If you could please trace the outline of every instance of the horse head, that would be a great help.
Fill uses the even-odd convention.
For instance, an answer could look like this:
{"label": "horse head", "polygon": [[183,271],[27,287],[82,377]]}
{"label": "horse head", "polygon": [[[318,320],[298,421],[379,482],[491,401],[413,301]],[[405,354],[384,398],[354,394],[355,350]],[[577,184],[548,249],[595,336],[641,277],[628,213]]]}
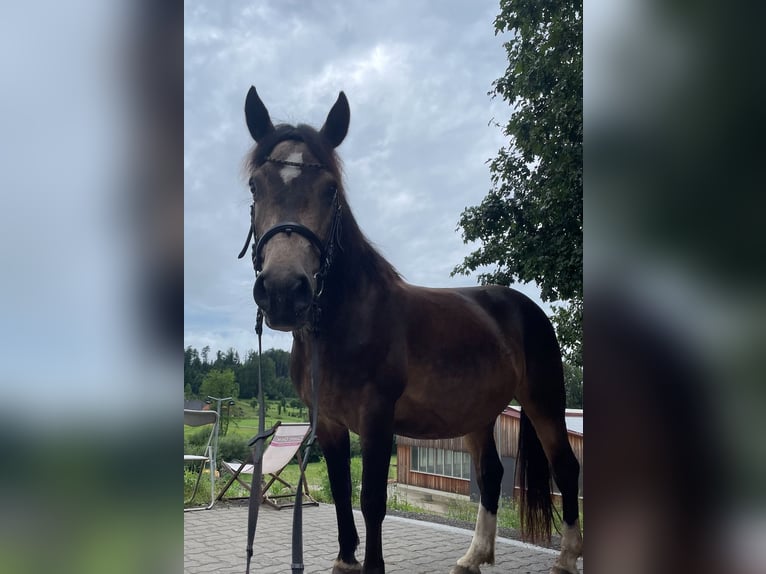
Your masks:
{"label": "horse head", "polygon": [[320,131],[305,125],[273,125],[268,112],[255,89],[251,87],[246,97],[245,112],[248,129],[256,144],[247,166],[253,202],[250,232],[254,235],[253,260],[256,276],[253,292],[255,302],[263,312],[270,328],[283,331],[293,331],[308,325],[312,318],[312,308],[322,290],[324,277],[329,268],[339,232],[342,195],[341,174],[334,149],[342,143],[348,130],[350,114],[347,98],[341,91]]}

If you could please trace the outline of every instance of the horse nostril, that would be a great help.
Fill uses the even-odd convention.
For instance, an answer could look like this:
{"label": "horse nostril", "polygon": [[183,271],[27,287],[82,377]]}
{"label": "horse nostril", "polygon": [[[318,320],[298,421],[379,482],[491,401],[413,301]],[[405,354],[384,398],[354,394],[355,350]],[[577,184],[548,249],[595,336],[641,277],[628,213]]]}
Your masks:
{"label": "horse nostril", "polygon": [[309,278],[303,272],[283,273],[275,274],[271,271],[264,271],[256,278],[253,289],[253,297],[259,308],[265,313],[270,326],[277,325],[280,329],[291,328],[301,325],[305,320],[313,298],[313,292]]}
{"label": "horse nostril", "polygon": [[306,275],[299,275],[293,283],[292,293],[296,296],[301,297],[306,296],[310,297],[311,290],[308,278]]}
{"label": "horse nostril", "polygon": [[308,278],[304,275],[300,275],[293,283],[291,291],[291,296],[293,303],[293,307],[296,314],[302,314],[310,305],[312,297],[311,287]]}
{"label": "horse nostril", "polygon": [[266,282],[264,276],[260,275],[261,276],[257,277],[253,288],[253,295],[255,302],[259,307],[263,308],[267,305],[268,297],[266,287]]}

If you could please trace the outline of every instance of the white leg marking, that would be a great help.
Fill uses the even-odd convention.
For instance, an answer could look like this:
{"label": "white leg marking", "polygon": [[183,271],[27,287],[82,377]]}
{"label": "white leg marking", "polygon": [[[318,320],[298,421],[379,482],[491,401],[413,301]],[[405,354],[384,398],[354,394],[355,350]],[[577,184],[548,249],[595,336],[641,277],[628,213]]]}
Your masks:
{"label": "white leg marking", "polygon": [[352,564],[345,563],[344,561],[337,559],[334,562],[334,568],[339,568],[344,571],[352,572],[353,571],[357,571],[361,572],[362,566],[360,563]]}
{"label": "white leg marking", "polygon": [[[287,184],[293,179],[297,177],[301,174],[301,169],[294,166],[284,166],[280,171],[280,175],[284,183]],[[293,152],[288,156],[287,161],[298,163],[303,163],[302,152]]]}
{"label": "white leg marking", "polygon": [[561,552],[554,565],[570,574],[578,574],[577,563],[577,559],[582,553],[582,536],[579,524],[579,520],[577,520],[574,525],[568,525],[564,523],[564,530],[561,541]]}
{"label": "white leg marking", "polygon": [[497,516],[486,509],[480,503],[474,535],[469,549],[466,554],[457,561],[457,564],[466,568],[477,571],[479,566],[484,563],[494,564],[495,543],[497,524]]}

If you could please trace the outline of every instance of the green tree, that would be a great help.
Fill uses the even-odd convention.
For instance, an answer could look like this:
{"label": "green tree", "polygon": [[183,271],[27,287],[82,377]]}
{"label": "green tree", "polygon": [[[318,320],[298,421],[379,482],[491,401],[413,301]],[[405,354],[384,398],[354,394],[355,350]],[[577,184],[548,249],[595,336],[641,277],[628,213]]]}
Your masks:
{"label": "green tree", "polygon": [[[263,352],[261,359],[261,374],[265,398],[269,400],[279,400],[283,398],[297,398],[297,394],[289,377],[289,362],[290,356],[289,352],[275,349],[271,349]],[[241,397],[246,398],[257,396],[258,374],[258,353],[250,350],[245,361],[235,367],[236,378],[240,387]]]}
{"label": "green tree", "polygon": [[213,368],[222,370],[229,369],[236,370],[240,365],[240,360],[237,351],[230,347],[225,354],[219,350],[216,353],[216,359],[213,364]]}
{"label": "green tree", "polygon": [[582,74],[582,1],[526,0],[500,0],[500,12],[494,23],[496,34],[510,32],[510,40],[504,44],[509,63],[504,75],[493,82],[490,96],[499,96],[514,109],[502,131],[509,141],[490,163],[492,187],[480,205],[466,208],[459,219],[465,242],[478,241],[482,245],[466,257],[452,272],[466,274],[486,266],[495,269],[478,275],[481,282],[509,285],[515,282],[536,282],[540,287],[542,300],[567,302],[555,308],[553,318],[565,358],[575,365],[582,365]]}
{"label": "green tree", "polygon": [[[237,379],[239,383],[243,398],[257,397],[258,388],[258,353],[250,351],[247,359],[237,370]],[[265,398],[270,399],[276,398],[276,394],[274,388],[276,378],[274,365],[270,358],[264,353],[261,358],[261,375]]]}
{"label": "green tree", "polygon": [[247,357],[240,367],[236,370],[236,378],[240,388],[240,396],[243,398],[252,398],[257,397],[258,379],[258,357],[256,352],[250,351]]}
{"label": "green tree", "polygon": [[203,365],[195,348],[189,346],[184,349],[184,388],[188,398],[199,393],[199,389],[204,375],[203,370]]}
{"label": "green tree", "polygon": [[289,379],[290,375],[289,371],[290,357],[290,353],[286,351],[278,349],[271,349],[264,352],[264,355],[268,356],[273,361],[275,368],[275,374],[277,378]]}
{"label": "green tree", "polygon": [[565,362],[563,365],[564,369],[564,373],[566,397],[566,408],[583,408],[583,372],[581,368]]}
{"label": "green tree", "polygon": [[237,398],[239,394],[239,388],[236,382],[234,372],[229,369],[223,370],[213,369],[204,376],[200,389],[200,395],[203,397],[211,396],[221,398],[230,397]]}

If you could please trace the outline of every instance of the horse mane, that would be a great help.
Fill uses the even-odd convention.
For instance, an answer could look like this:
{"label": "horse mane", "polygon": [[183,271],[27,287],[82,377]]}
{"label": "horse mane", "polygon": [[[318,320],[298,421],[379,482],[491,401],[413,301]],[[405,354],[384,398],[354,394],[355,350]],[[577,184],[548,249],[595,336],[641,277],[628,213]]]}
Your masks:
{"label": "horse mane", "polygon": [[[338,192],[343,214],[342,219],[340,244],[336,257],[343,260],[346,265],[353,266],[355,273],[363,273],[371,277],[388,281],[398,280],[402,278],[392,264],[383,257],[359,228],[348,203],[343,182],[342,163],[334,148],[327,143],[322,135],[314,128],[305,124],[292,125],[288,124],[278,124],[273,131],[258,142],[247,156],[245,166],[248,173],[263,165],[276,145],[284,141],[299,141],[305,143],[317,161],[333,174],[338,184]],[[352,283],[356,281],[352,273],[337,273],[334,279],[346,283]]]}

